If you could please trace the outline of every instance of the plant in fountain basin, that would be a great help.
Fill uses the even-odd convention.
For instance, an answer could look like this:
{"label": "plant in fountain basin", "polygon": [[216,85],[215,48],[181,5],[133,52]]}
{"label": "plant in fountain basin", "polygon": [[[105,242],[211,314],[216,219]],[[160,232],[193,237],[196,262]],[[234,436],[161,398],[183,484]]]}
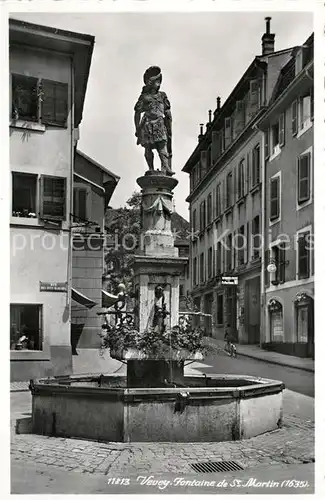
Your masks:
{"label": "plant in fountain basin", "polygon": [[197,327],[193,327],[189,318],[181,317],[178,324],[171,328],[161,332],[154,328],[150,328],[140,333],[133,325],[131,321],[124,321],[116,325],[110,325],[106,323],[102,326],[102,331],[100,334],[102,341],[100,352],[102,354],[108,349],[115,351],[123,351],[129,349],[135,349],[147,353],[167,355],[170,349],[178,351],[185,350],[191,353],[199,351],[203,353],[204,347],[202,342],[203,338],[203,329]]}

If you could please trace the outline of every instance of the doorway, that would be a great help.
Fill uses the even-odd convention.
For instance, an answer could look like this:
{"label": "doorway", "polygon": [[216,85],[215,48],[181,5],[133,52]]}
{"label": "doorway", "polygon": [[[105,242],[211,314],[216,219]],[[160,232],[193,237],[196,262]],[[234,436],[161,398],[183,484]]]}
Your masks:
{"label": "doorway", "polygon": [[247,338],[248,344],[260,344],[260,278],[256,277],[245,282],[245,329],[247,333]]}

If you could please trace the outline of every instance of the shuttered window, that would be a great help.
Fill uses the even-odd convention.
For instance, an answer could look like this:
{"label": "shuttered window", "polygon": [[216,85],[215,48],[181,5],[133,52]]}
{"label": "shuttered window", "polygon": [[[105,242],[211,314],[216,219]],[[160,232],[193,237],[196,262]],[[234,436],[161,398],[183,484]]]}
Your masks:
{"label": "shuttered window", "polygon": [[253,149],[252,158],[253,162],[252,167],[252,187],[253,187],[260,183],[260,164],[261,160],[260,151],[260,145],[258,145]]}
{"label": "shuttered window", "polygon": [[74,222],[84,222],[91,217],[87,212],[87,197],[89,192],[86,187],[74,187],[73,202],[73,218]]}
{"label": "shuttered window", "polygon": [[227,208],[231,206],[232,204],[232,195],[233,191],[232,180],[232,173],[230,172],[227,176],[227,183],[226,190],[227,188],[226,197],[226,206]]}
{"label": "shuttered window", "polygon": [[224,142],[224,146],[226,150],[231,143],[232,141],[232,119],[233,118],[229,117],[225,119],[225,123]]}
{"label": "shuttered window", "polygon": [[269,158],[270,154],[270,131],[271,130],[267,129],[264,135],[265,141],[265,159],[267,160]]}
{"label": "shuttered window", "polygon": [[292,104],[291,108],[292,118],[292,134],[295,135],[297,134],[298,130],[298,102],[296,99]]}
{"label": "shuttered window", "polygon": [[310,233],[306,232],[298,235],[298,279],[304,279],[309,278],[310,274],[310,258],[309,237]]}
{"label": "shuttered window", "polygon": [[205,274],[204,263],[204,253],[201,253],[200,258],[200,281],[202,284],[205,280]]}
{"label": "shuttered window", "polygon": [[246,160],[242,159],[239,164],[238,167],[237,186],[237,193],[238,199],[242,198],[244,196],[245,192],[245,161]]}
{"label": "shuttered window", "polygon": [[217,243],[216,256],[216,269],[217,275],[220,274],[221,274],[221,259],[222,247],[220,242]]}
{"label": "shuttered window", "polygon": [[42,105],[41,120],[44,124],[63,127],[67,127],[68,107],[68,84],[49,80],[42,80]]}
{"label": "shuttered window", "polygon": [[211,278],[213,274],[213,250],[211,246],[208,251],[208,278]]}
{"label": "shuttered window", "polygon": [[44,219],[61,220],[65,220],[66,216],[65,212],[66,210],[66,178],[41,175],[40,180],[40,217]]}
{"label": "shuttered window", "polygon": [[209,225],[212,221],[212,195],[211,192],[208,196],[207,201],[207,222]]}
{"label": "shuttered window", "polygon": [[282,113],[279,118],[279,145],[282,146],[284,145],[285,141],[285,115],[286,114]]}
{"label": "shuttered window", "polygon": [[12,74],[12,118],[18,120],[26,120],[36,122],[38,121],[39,109],[39,91],[38,93],[39,84],[37,78],[23,75]]}
{"label": "shuttered window", "polygon": [[302,204],[310,199],[310,157],[312,156],[308,153],[303,155],[298,158],[298,204]]}
{"label": "shuttered window", "polygon": [[221,184],[219,183],[216,188],[216,217],[218,217],[221,213]]}
{"label": "shuttered window", "polygon": [[272,179],[271,178],[270,187],[270,221],[274,220],[278,218],[280,214],[280,177],[278,176]]}

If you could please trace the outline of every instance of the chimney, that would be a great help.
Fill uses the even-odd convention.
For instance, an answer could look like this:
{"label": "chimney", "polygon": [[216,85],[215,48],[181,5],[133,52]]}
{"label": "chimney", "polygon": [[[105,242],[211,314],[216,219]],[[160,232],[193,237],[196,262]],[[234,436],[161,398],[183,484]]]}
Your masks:
{"label": "chimney", "polygon": [[221,99],[218,95],[217,100],[217,109],[219,112],[221,105]]}
{"label": "chimney", "polygon": [[212,119],[212,110],[210,110],[208,111],[209,119],[209,123],[211,123]]}
{"label": "chimney", "polygon": [[204,133],[203,129],[204,125],[204,124],[201,123],[200,126],[200,132],[198,137],[199,141],[201,141],[203,137]]}
{"label": "chimney", "polygon": [[270,33],[270,25],[271,17],[267,17],[265,18],[266,24],[266,32],[263,34],[262,39],[262,55],[266,55],[270,54],[274,52],[275,42],[275,34]]}

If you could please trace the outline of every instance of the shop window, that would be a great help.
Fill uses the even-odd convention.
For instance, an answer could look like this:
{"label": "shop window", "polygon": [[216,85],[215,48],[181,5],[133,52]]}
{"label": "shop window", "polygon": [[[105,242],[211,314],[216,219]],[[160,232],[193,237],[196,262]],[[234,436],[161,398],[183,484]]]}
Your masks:
{"label": "shop window", "polygon": [[37,203],[37,175],[27,174],[23,173],[13,172],[12,175],[12,217],[18,217],[33,218],[37,217],[36,213],[37,211],[36,207]]}
{"label": "shop window", "polygon": [[10,304],[10,350],[35,350],[39,351],[42,350],[42,306],[38,305],[22,304]]}

